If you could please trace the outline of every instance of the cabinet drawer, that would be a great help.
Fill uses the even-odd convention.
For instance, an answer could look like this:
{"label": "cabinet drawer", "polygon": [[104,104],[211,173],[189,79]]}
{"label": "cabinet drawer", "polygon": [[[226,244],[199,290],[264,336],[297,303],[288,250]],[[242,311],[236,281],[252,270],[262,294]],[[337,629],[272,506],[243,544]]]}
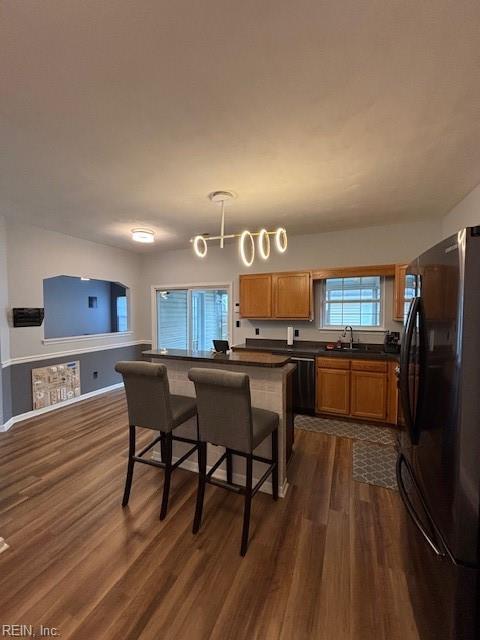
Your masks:
{"label": "cabinet drawer", "polygon": [[351,369],[357,371],[367,371],[385,373],[387,372],[387,361],[367,360],[352,360]]}
{"label": "cabinet drawer", "polygon": [[348,370],[350,369],[350,360],[341,358],[333,357],[317,357],[316,362],[317,368],[335,369]]}

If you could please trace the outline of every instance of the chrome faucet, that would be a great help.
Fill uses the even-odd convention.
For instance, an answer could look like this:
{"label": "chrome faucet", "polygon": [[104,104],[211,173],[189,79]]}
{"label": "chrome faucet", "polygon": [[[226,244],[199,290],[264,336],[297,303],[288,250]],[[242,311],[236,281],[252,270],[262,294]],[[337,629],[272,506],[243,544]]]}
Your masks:
{"label": "chrome faucet", "polygon": [[353,330],[352,326],[348,325],[344,328],[344,331],[342,335],[342,338],[345,338],[347,334],[347,330],[350,330],[350,336],[349,345],[349,349],[352,350],[353,348],[353,341],[354,343],[353,336]]}

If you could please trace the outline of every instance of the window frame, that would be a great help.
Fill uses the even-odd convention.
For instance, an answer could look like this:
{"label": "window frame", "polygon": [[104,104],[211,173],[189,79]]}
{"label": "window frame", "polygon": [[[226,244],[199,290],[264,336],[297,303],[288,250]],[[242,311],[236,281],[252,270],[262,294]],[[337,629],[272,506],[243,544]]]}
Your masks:
{"label": "window frame", "polygon": [[[362,277],[370,277],[366,274],[362,276],[336,276],[332,275],[327,278],[322,278],[320,286],[320,306],[319,323],[318,328],[322,331],[344,331],[345,325],[325,325],[326,309],[326,281],[329,279],[346,279]],[[380,277],[380,325],[352,325],[352,329],[356,332],[385,332],[386,308],[386,277],[375,273],[373,277]]]}
{"label": "window frame", "polygon": [[[160,285],[151,285],[151,319],[152,341],[152,349],[159,349],[157,328],[158,324],[157,311],[157,292],[167,290],[171,291],[176,290],[193,290],[198,289],[202,290],[207,289],[226,289],[229,297],[228,310],[228,319],[227,323],[228,329],[228,340],[231,345],[233,333],[233,282],[224,282],[214,283],[211,282],[207,283],[192,283],[188,284]],[[187,295],[187,313],[188,333],[190,336],[191,312],[191,296]]]}

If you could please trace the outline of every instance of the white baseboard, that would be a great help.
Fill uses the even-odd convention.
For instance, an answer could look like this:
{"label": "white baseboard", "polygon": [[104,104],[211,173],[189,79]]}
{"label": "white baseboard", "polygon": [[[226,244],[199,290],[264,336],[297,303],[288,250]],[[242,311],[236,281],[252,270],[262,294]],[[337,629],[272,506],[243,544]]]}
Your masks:
{"label": "white baseboard", "polygon": [[0,423],[0,432],[7,432],[14,424],[42,415],[42,414],[57,410],[71,405],[117,389],[123,388],[123,382],[89,392],[53,405],[14,416],[2,425]]}
{"label": "white baseboard", "polygon": [[[198,474],[198,463],[187,459],[179,467],[193,472]],[[259,490],[261,492],[272,495],[272,487],[271,480],[266,480]],[[235,484],[245,485],[246,478],[244,474],[233,473],[233,480]],[[279,489],[279,497],[284,498],[288,490],[288,482],[286,478],[282,486]],[[226,480],[226,470],[219,469],[215,472],[215,476],[220,479]],[[160,453],[157,451],[152,451],[152,460],[161,461]],[[253,486],[258,482],[259,478],[253,478]],[[171,462],[176,462],[179,458],[174,456]],[[207,472],[211,469],[213,465],[207,465]]]}

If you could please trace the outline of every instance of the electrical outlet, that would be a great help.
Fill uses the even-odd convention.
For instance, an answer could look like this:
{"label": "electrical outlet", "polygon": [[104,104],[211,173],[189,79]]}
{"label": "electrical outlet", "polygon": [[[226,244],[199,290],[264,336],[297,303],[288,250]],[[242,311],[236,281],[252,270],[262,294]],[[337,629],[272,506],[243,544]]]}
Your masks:
{"label": "electrical outlet", "polygon": [[98,379],[98,371],[93,371],[93,379]]}
{"label": "electrical outlet", "polygon": [[236,322],[236,328],[240,328],[240,322],[238,319]]}
{"label": "electrical outlet", "polygon": [[255,335],[259,335],[260,334],[260,330],[259,328],[255,328]]}
{"label": "electrical outlet", "polygon": [[294,331],[294,337],[299,337],[299,331],[300,330],[296,329]]}

